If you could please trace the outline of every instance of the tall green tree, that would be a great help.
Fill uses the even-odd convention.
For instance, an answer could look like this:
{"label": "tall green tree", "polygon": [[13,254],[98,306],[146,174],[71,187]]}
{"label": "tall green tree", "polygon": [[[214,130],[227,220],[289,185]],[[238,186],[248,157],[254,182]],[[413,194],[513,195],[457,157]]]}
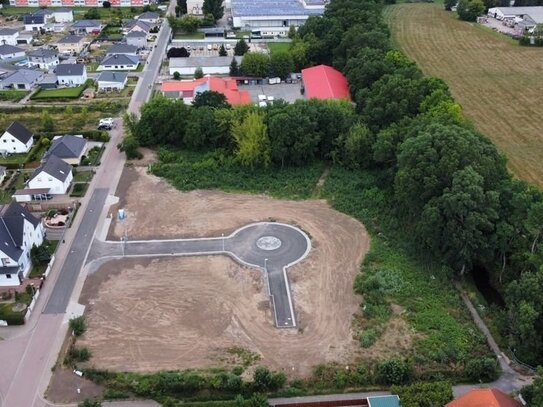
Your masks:
{"label": "tall green tree", "polygon": [[241,164],[252,168],[259,166],[268,166],[271,160],[270,155],[270,143],[267,132],[267,127],[261,114],[257,112],[249,112],[244,119],[235,121],[232,125],[231,132],[232,137],[236,145],[235,155]]}
{"label": "tall green tree", "polygon": [[200,20],[197,17],[189,15],[185,15],[176,20],[176,28],[180,28],[181,29],[187,33],[195,33],[198,28],[200,24]]}
{"label": "tall green tree", "polygon": [[203,92],[197,93],[193,100],[192,105],[195,108],[203,107],[220,108],[226,108],[230,107],[224,94],[214,91],[205,91]]}
{"label": "tall green tree", "polygon": [[237,56],[242,56],[246,53],[248,52],[249,48],[248,44],[246,43],[244,39],[239,39],[234,48],[234,55]]}
{"label": "tall green tree", "polygon": [[204,14],[210,14],[214,16],[215,21],[220,20],[224,15],[224,13],[223,0],[204,0],[202,9]]}
{"label": "tall green tree", "polygon": [[241,71],[244,75],[258,77],[265,77],[268,75],[270,64],[270,60],[268,55],[262,53],[254,52],[247,52],[244,56],[240,66]]}
{"label": "tall green tree", "polygon": [[226,56],[228,55],[226,50],[223,44],[222,43],[219,49],[219,56]]}
{"label": "tall green tree", "polygon": [[195,79],[199,79],[203,78],[204,75],[203,70],[201,67],[197,67],[194,72],[194,77]]}
{"label": "tall green tree", "polygon": [[284,80],[288,75],[294,71],[294,65],[292,57],[288,51],[284,51],[280,52],[272,53],[270,60],[271,69],[274,75],[279,77]]}
{"label": "tall green tree", "polygon": [[477,17],[483,15],[485,10],[485,5],[482,0],[459,0],[457,6],[457,12],[460,19],[466,21],[476,21]]}
{"label": "tall green tree", "polygon": [[42,128],[44,132],[53,132],[55,129],[55,124],[51,116],[48,111],[47,109],[43,110],[41,116]]}
{"label": "tall green tree", "polygon": [[230,76],[239,76],[240,72],[240,69],[237,61],[235,57],[233,57],[231,63],[230,62],[229,72]]}

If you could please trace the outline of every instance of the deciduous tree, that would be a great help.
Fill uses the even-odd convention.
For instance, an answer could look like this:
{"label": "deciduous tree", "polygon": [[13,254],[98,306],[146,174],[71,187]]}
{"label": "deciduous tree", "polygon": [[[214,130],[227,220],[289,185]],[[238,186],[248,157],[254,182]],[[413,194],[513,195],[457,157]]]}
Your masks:
{"label": "deciduous tree", "polygon": [[262,115],[256,112],[249,112],[244,119],[235,121],[232,125],[231,134],[236,145],[235,155],[241,164],[252,168],[256,166],[262,166],[267,167],[270,163],[270,142],[267,133],[267,128]]}

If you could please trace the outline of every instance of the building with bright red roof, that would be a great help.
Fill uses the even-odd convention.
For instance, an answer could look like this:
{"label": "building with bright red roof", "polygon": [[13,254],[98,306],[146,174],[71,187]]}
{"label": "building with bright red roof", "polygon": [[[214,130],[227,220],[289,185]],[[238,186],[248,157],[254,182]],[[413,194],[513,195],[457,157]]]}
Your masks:
{"label": "building with bright red roof", "polygon": [[250,104],[251,100],[249,92],[245,91],[240,91],[237,86],[236,80],[229,78],[222,78],[207,76],[203,78],[186,81],[164,81],[161,86],[161,91],[164,96],[171,98],[182,99],[186,104],[191,104],[196,94],[208,91],[213,91],[218,92],[224,95],[230,105],[237,105]]}
{"label": "building with bright red roof", "polygon": [[336,69],[326,65],[320,65],[309,68],[302,69],[302,79],[305,92],[305,96],[309,99],[313,98],[322,99],[343,99],[351,101],[348,82],[344,75]]}
{"label": "building with bright red roof", "polygon": [[476,389],[472,390],[461,397],[448,403],[445,407],[523,407],[521,403],[515,400],[506,394],[499,390],[494,388],[488,388],[484,389]]}

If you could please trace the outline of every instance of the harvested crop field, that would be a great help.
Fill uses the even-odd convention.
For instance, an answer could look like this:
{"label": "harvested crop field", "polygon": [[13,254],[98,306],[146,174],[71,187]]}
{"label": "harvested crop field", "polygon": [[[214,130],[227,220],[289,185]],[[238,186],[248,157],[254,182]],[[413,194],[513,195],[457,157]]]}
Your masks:
{"label": "harvested crop field", "polygon": [[[332,209],[322,200],[294,201],[278,200],[263,196],[206,191],[180,192],[161,179],[145,173],[145,168],[126,167],[118,193],[128,216],[126,225],[130,239],[156,239],[178,237],[212,236],[229,233],[245,224],[271,219],[297,225],[310,235],[313,249],[307,258],[288,270],[300,329],[275,329],[260,271],[242,266],[223,256],[115,260],[105,264],[87,278],[81,299],[88,307],[86,312],[89,329],[78,343],[89,348],[93,355],[91,363],[97,367],[117,370],[146,371],[166,369],[205,368],[246,363],[257,355],[261,363],[294,376],[309,376],[312,366],[327,362],[350,363],[358,356],[359,346],[352,336],[352,319],[359,309],[360,298],[353,293],[353,281],[369,245],[366,229],[357,221]],[[116,240],[123,229],[113,220],[109,237]]]}
{"label": "harvested crop field", "polygon": [[414,59],[426,74],[440,77],[448,83],[454,97],[463,107],[465,115],[473,121],[478,129],[494,141],[509,160],[509,167],[518,177],[543,187],[543,168],[541,164],[543,157],[543,106],[540,101],[543,90],[543,83],[540,78],[543,67],[543,53],[541,48],[522,47],[511,43],[502,36],[475,24],[456,20],[452,13],[444,11],[442,5],[424,4],[402,4],[386,8],[386,14],[396,43],[410,58]]}

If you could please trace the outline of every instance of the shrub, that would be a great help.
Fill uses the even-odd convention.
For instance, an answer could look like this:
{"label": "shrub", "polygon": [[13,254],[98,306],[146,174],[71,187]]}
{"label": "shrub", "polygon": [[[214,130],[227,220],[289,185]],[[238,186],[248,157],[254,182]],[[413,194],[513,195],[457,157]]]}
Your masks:
{"label": "shrub", "polygon": [[394,358],[380,362],[377,369],[378,379],[380,383],[387,384],[403,384],[407,383],[411,380],[412,374],[412,368],[409,362]]}
{"label": "shrub", "polygon": [[372,328],[369,328],[364,330],[361,334],[359,339],[360,343],[363,348],[368,348],[372,346],[376,341],[379,336],[379,334],[376,330]]}
{"label": "shrub", "polygon": [[390,390],[393,394],[397,394],[400,398],[402,407],[444,406],[453,399],[452,385],[447,382],[435,382],[429,383],[423,382],[419,382],[408,386],[392,386]]}
{"label": "shrub", "polygon": [[113,389],[106,389],[106,390],[103,395],[103,398],[109,400],[122,399],[126,399],[130,397],[130,393],[129,393],[125,391]]}
{"label": "shrub", "polygon": [[84,316],[80,316],[69,320],[69,326],[72,331],[74,336],[78,337],[82,335],[86,330],[86,321]]}
{"label": "shrub", "polygon": [[72,347],[71,347],[68,353],[69,353],[70,358],[74,361],[79,362],[84,362],[89,360],[92,355],[89,349],[85,347],[80,348]]}
{"label": "shrub", "polygon": [[82,402],[78,404],[78,407],[101,407],[102,405],[100,401],[98,400],[93,400],[87,399]]}
{"label": "shrub", "polygon": [[465,369],[466,374],[471,381],[480,382],[490,382],[496,380],[499,376],[499,372],[498,365],[496,360],[492,358],[480,358],[476,359],[473,359],[468,362]]}

